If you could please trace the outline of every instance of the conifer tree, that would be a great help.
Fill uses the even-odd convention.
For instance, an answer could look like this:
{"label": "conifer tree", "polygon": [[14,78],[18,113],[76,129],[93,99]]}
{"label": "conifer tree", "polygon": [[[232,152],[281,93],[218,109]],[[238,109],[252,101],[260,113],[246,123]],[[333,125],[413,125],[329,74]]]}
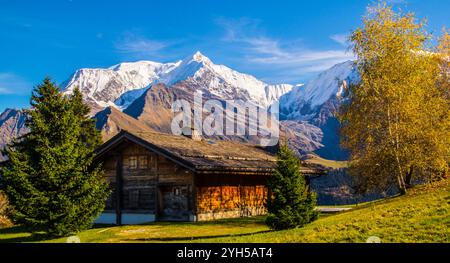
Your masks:
{"label": "conifer tree", "polygon": [[316,203],[316,194],[310,191],[306,178],[300,173],[300,161],[288,147],[286,142],[281,146],[277,155],[277,166],[268,183],[268,189],[269,187],[267,202],[268,216],[266,220],[267,225],[273,229],[286,229],[300,227],[315,220],[318,214],[315,209]]}
{"label": "conifer tree", "polygon": [[32,108],[28,112],[29,117],[26,124],[31,131],[15,141],[7,148],[6,153],[10,161],[7,167],[3,169],[3,181],[7,195],[14,208],[13,219],[18,223],[28,226],[35,231],[44,231],[53,236],[62,236],[72,234],[90,227],[96,217],[102,212],[106,200],[109,194],[108,186],[102,175],[101,169],[93,164],[94,150],[100,143],[100,136],[93,123],[88,117],[89,108],[83,104],[81,94],[77,89],[70,98],[61,94],[58,87],[47,77],[43,83],[37,86],[32,93],[31,104]]}

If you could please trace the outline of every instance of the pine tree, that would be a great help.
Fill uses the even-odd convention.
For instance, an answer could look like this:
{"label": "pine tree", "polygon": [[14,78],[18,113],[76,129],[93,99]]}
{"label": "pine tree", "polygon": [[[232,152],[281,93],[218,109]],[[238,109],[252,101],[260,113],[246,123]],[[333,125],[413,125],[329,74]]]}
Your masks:
{"label": "pine tree", "polygon": [[95,119],[91,118],[86,118],[90,112],[90,107],[83,102],[83,98],[82,94],[79,89],[80,88],[75,88],[72,95],[71,95],[70,99],[73,109],[74,114],[78,116],[81,120],[81,134],[80,132],[81,138],[81,142],[88,147],[88,150],[92,151],[98,146],[102,143],[101,133],[96,129],[95,124],[96,126]]}
{"label": "pine tree", "polygon": [[32,109],[28,111],[29,117],[26,124],[31,132],[16,140],[7,148],[6,153],[10,161],[7,167],[3,169],[3,179],[8,197],[14,208],[13,219],[17,222],[30,227],[35,231],[44,231],[53,236],[62,236],[72,234],[90,227],[96,217],[102,212],[106,200],[109,194],[108,186],[102,175],[101,169],[93,164],[94,150],[100,143],[100,136],[93,123],[88,117],[89,108],[82,103],[82,95],[77,89],[71,98],[61,95],[58,87],[47,78],[34,89],[31,100]]}
{"label": "pine tree", "polygon": [[369,9],[362,28],[355,30],[352,35],[353,50],[357,58],[356,63],[361,76],[360,83],[349,88],[349,98],[342,108],[340,116],[342,127],[342,145],[351,152],[349,172],[354,175],[361,191],[365,192],[375,189],[384,191],[394,187],[404,194],[413,181],[428,181],[448,171],[449,153],[448,139],[450,135],[449,116],[449,101],[444,96],[437,83],[441,72],[436,54],[429,46],[430,35],[426,32],[424,22],[418,22],[412,13],[397,13],[389,6],[383,3]]}
{"label": "pine tree", "polygon": [[306,179],[300,172],[300,162],[289,148],[285,142],[281,146],[277,155],[277,166],[275,171],[269,180],[268,187],[269,188],[267,202],[268,216],[266,220],[267,225],[273,229],[286,229],[300,227],[315,220],[318,214],[315,209],[316,203],[316,194],[310,191]]}

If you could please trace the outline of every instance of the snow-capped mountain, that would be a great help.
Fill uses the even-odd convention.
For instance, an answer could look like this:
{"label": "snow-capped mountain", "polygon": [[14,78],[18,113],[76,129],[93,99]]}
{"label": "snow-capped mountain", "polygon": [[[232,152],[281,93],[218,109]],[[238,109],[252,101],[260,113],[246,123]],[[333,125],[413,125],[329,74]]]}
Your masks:
{"label": "snow-capped mountain", "polygon": [[279,101],[279,100],[283,95],[288,93],[289,92],[294,88],[298,88],[304,85],[302,84],[298,84],[294,86],[289,84],[280,84],[276,85],[266,85],[265,90],[266,98],[268,105],[272,105],[275,102]]}
{"label": "snow-capped mountain", "polygon": [[[290,145],[303,154],[313,151],[328,159],[345,159],[346,156],[339,147],[339,124],[335,116],[342,102],[345,86],[355,83],[359,80],[359,75],[351,60],[338,64],[320,74],[304,85],[294,85],[286,84],[270,85],[250,75],[237,72],[223,65],[216,65],[207,57],[198,52],[176,63],[162,63],[147,61],[120,64],[107,68],[77,70],[62,86],[63,92],[69,95],[77,85],[91,107],[92,116],[96,115],[98,127],[110,137],[122,127],[144,127],[163,132],[169,132],[171,111],[171,102],[175,99],[180,98],[191,101],[193,93],[197,90],[203,91],[204,97],[221,101],[230,100],[238,100],[251,101],[261,106],[268,107],[275,102],[280,102],[280,133],[288,140]],[[25,131],[23,116],[20,111],[7,110],[0,119],[0,149],[13,138]],[[219,138],[252,142],[252,138],[242,137]]]}
{"label": "snow-capped mountain", "polygon": [[[223,65],[216,65],[207,57],[198,52],[193,55],[175,63],[161,63],[146,61],[131,63],[122,63],[107,69],[84,69],[77,71],[67,84],[66,93],[70,93],[76,85],[80,87],[95,113],[101,111],[107,106],[123,110],[125,114],[129,115],[145,123],[153,129],[168,132],[171,98],[181,96],[189,101],[194,91],[199,90],[203,91],[205,97],[222,100],[237,99],[253,102],[262,106],[269,106],[276,101],[280,101],[280,116],[282,120],[282,131],[289,140],[291,146],[297,149],[302,153],[313,151],[320,152],[324,157],[332,159],[345,159],[345,155],[339,147],[338,122],[335,117],[337,111],[341,103],[344,87],[358,80],[358,74],[351,60],[338,64],[320,74],[305,85],[292,85],[288,84],[270,85],[263,82],[250,75],[237,72]],[[159,83],[175,92],[170,92],[164,88],[158,88],[151,92],[147,92]]]}
{"label": "snow-capped mountain", "polygon": [[261,106],[267,107],[279,99],[282,95],[291,90],[294,86],[287,84],[271,85],[263,82],[250,75],[237,72],[223,65],[216,65],[208,58],[199,52],[175,63],[161,63],[149,61],[142,61],[131,63],[122,63],[106,69],[81,69],[76,71],[69,80],[62,84],[63,89],[66,94],[70,94],[77,85],[92,105],[100,109],[107,106],[117,106],[123,110],[155,83],[162,83],[170,86],[181,81],[185,81],[191,85],[224,99],[240,99],[253,102]]}
{"label": "snow-capped mountain", "polygon": [[239,98],[252,101],[261,106],[270,106],[270,104],[279,99],[280,96],[291,90],[293,86],[288,84],[270,85],[261,81],[250,75],[241,73],[231,69],[223,65],[216,65],[208,58],[199,52],[196,52],[194,55],[183,60],[178,67],[162,76],[160,82],[170,86],[182,80],[185,80],[199,85],[203,85],[210,93],[224,99],[235,99]]}
{"label": "snow-capped mountain", "polygon": [[344,91],[346,87],[359,81],[359,74],[356,67],[352,61],[348,61],[336,65],[329,69],[321,73],[303,86],[295,87],[292,91],[285,94],[280,98],[280,118],[284,120],[294,120],[306,122],[313,126],[304,126],[305,133],[310,134],[311,138],[320,138],[320,144],[314,144],[312,148],[323,157],[336,160],[345,160],[347,157],[347,153],[340,148],[339,125],[336,115],[345,96]]}
{"label": "snow-capped mountain", "polygon": [[280,98],[280,110],[284,119],[291,119],[310,120],[316,117],[320,112],[320,108],[327,104],[331,99],[339,99],[343,96],[343,92],[346,85],[355,84],[359,79],[359,75],[353,61],[348,61],[336,65],[329,69],[323,72],[303,86],[295,87],[291,92],[287,93]]}
{"label": "snow-capped mountain", "polygon": [[85,96],[88,101],[98,104],[98,106],[103,107],[114,105],[114,101],[118,99],[122,95],[127,92],[135,90],[139,90],[147,87],[158,79],[160,75],[170,71],[177,67],[178,63],[166,63],[166,64],[148,61],[141,61],[132,63],[123,63],[104,69],[100,68],[92,69],[86,68],[77,70],[68,80],[61,85],[65,94],[70,94],[75,87],[79,87],[81,91]]}

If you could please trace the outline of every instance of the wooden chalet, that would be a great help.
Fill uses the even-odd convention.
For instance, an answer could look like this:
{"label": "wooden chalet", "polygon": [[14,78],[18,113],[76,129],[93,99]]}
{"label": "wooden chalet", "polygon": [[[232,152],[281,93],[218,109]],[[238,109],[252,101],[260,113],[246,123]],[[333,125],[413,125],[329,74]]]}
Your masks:
{"label": "wooden chalet", "polygon": [[[150,132],[140,132],[122,131],[98,148],[96,161],[103,164],[106,178],[113,190],[104,212],[98,219],[97,223],[131,224],[158,221],[200,221],[225,218],[260,215],[266,213],[265,204],[267,193],[266,183],[276,164],[274,156],[255,146],[231,141],[213,141],[197,138]],[[316,175],[319,171],[304,168],[302,172],[306,175]]]}

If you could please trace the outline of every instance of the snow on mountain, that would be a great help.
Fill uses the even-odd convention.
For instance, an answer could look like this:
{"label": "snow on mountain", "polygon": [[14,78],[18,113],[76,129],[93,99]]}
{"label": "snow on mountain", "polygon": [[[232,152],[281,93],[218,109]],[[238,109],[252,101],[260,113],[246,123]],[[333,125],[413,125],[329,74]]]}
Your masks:
{"label": "snow on mountain", "polygon": [[136,89],[128,91],[122,94],[118,99],[114,101],[114,104],[120,108],[118,109],[125,109],[130,105],[138,98],[148,90],[151,86],[150,86],[139,89]]}
{"label": "snow on mountain", "polygon": [[291,92],[284,94],[280,99],[280,118],[283,120],[293,120],[305,122],[311,125],[299,129],[305,134],[310,134],[307,138],[316,139],[306,141],[319,143],[310,144],[311,148],[322,157],[335,160],[344,160],[348,157],[346,152],[340,148],[340,140],[339,133],[340,125],[336,115],[345,97],[344,91],[346,87],[359,81],[359,74],[352,60],[348,61],[336,65],[323,72],[303,86],[294,87]]}
{"label": "snow on mountain", "polygon": [[104,107],[108,106],[126,92],[145,88],[158,79],[160,75],[164,74],[174,69],[178,63],[169,63],[165,64],[149,61],[139,61],[132,63],[122,63],[106,69],[98,68],[92,69],[86,68],[77,70],[68,81],[62,84],[63,89],[66,94],[70,94],[75,87],[79,87],[82,93],[89,99]]}
{"label": "snow on mountain", "polygon": [[[267,103],[270,105],[279,100],[283,95],[291,91],[294,87],[294,86],[287,84],[280,84],[276,85],[267,85],[265,88],[265,92]],[[295,86],[296,87],[302,86],[304,84],[299,84]]]}
{"label": "snow on mountain", "polygon": [[[70,94],[77,85],[84,95],[87,103],[91,106],[91,115],[102,112],[106,114],[97,116],[116,116],[121,111],[131,118],[137,119],[135,126],[139,123],[157,130],[166,131],[171,102],[175,97],[190,100],[196,90],[204,91],[204,97],[220,100],[236,100],[251,101],[262,106],[270,107],[274,102],[280,102],[281,134],[289,139],[289,144],[302,153],[314,151],[323,157],[331,159],[346,159],[345,153],[339,148],[339,123],[335,116],[342,102],[345,86],[359,81],[359,75],[352,61],[338,64],[320,74],[305,85],[295,85],[285,84],[271,85],[259,80],[251,75],[240,73],[223,65],[216,65],[207,57],[198,52],[176,63],[161,63],[149,61],[142,61],[118,64],[108,68],[89,69],[87,68],[78,70],[62,85],[63,93]],[[20,112],[8,111],[0,117],[0,148],[25,129]],[[101,129],[107,131],[110,136],[123,125],[132,121],[124,118],[108,118],[109,124],[105,125],[106,121],[102,122]],[[253,138],[225,138],[242,141],[249,141]]]}
{"label": "snow on mountain", "polygon": [[263,82],[250,75],[237,72],[223,65],[216,65],[208,58],[199,52],[175,63],[161,63],[149,61],[142,61],[130,63],[122,63],[106,69],[78,69],[69,80],[62,84],[63,89],[66,94],[70,94],[77,85],[88,99],[99,107],[116,106],[121,109],[125,109],[129,105],[155,83],[162,83],[170,86],[181,81],[185,81],[199,88],[207,91],[223,99],[239,99],[248,100],[262,106],[267,107],[294,87],[288,84],[270,85]]}
{"label": "snow on mountain", "polygon": [[[64,91],[69,94],[76,86],[80,87],[92,109],[92,114],[102,111],[106,107],[119,109],[137,119],[158,130],[164,130],[165,124],[159,120],[162,113],[165,117],[166,108],[159,105],[170,103],[164,95],[162,100],[153,100],[163,93],[157,91],[147,92],[158,84],[164,84],[167,88],[181,90],[189,97],[197,90],[203,91],[204,97],[222,100],[238,100],[249,101],[264,107],[270,107],[275,101],[280,103],[280,116],[285,135],[289,138],[297,138],[290,143],[302,152],[307,151],[319,151],[323,157],[334,159],[345,159],[345,153],[340,150],[338,132],[339,124],[335,117],[342,102],[345,86],[358,81],[359,75],[352,61],[338,64],[320,74],[305,85],[275,84],[268,84],[250,75],[238,72],[226,66],[214,64],[210,59],[199,52],[175,63],[161,63],[149,61],[141,61],[129,63],[123,63],[104,69],[80,69],[63,85]],[[146,104],[139,103],[139,98],[146,98]],[[135,117],[132,113],[138,112]]]}
{"label": "snow on mountain", "polygon": [[280,99],[281,111],[285,119],[293,119],[308,120],[315,116],[320,110],[319,108],[327,103],[330,99],[342,97],[345,84],[346,85],[355,83],[359,80],[359,75],[352,61],[348,61],[336,65],[329,69],[323,72],[303,86],[294,87],[291,92],[284,94]]}
{"label": "snow on mountain", "polygon": [[[242,99],[249,100],[259,105],[266,107],[278,100],[280,96],[291,90],[293,86],[288,84],[270,85],[259,80],[253,76],[235,71],[223,65],[216,65],[210,59],[197,51],[193,56],[188,57],[181,62],[177,68],[163,75],[158,81],[170,86],[180,81],[187,80],[191,82],[197,82],[197,84],[203,84],[208,91],[215,95],[224,99],[237,99],[236,94],[242,95]],[[233,88],[233,92],[229,91]]]}

